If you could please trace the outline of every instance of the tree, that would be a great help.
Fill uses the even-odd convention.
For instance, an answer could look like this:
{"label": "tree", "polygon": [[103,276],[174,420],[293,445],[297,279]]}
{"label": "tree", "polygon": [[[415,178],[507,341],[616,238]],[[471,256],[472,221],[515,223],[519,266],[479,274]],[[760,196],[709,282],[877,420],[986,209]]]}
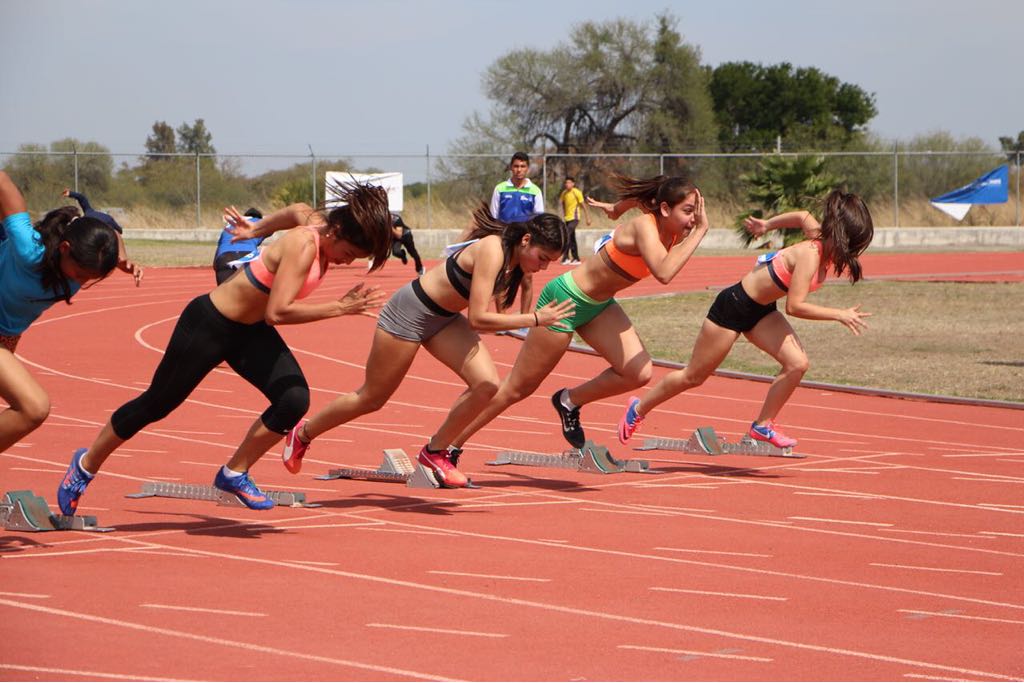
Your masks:
{"label": "tree", "polygon": [[[484,72],[483,91],[493,103],[488,119],[475,113],[464,122],[464,134],[452,147],[461,154],[520,149],[533,153],[539,148],[564,155],[633,152],[648,148],[666,150],[663,145],[683,144],[685,140],[714,139],[710,102],[703,84],[706,78],[699,65],[699,50],[683,43],[670,16],[662,15],[654,25],[621,19],[602,23],[584,22],[571,28],[569,41],[548,51],[517,49],[499,58]],[[561,159],[562,171],[583,178],[588,188],[595,186],[584,179],[597,168],[593,160],[584,157]],[[474,178],[484,175],[481,162],[456,162],[450,170],[454,178]],[[477,191],[485,191],[494,181],[493,170]],[[486,164],[500,169],[507,158]]]}
{"label": "tree", "polygon": [[841,82],[813,67],[794,69],[789,62],[766,66],[749,62],[727,62],[713,69],[710,82],[710,90],[719,129],[719,140],[723,151],[753,151],[774,149],[780,136],[791,147],[843,148],[861,135],[866,125],[877,113],[873,94],[869,94],[858,86]]}
{"label": "tree", "polygon": [[177,129],[178,140],[177,147],[177,152],[192,154],[214,154],[216,151],[212,144],[212,134],[208,131],[202,118],[197,118],[191,126],[183,122]]}
{"label": "tree", "polygon": [[169,157],[158,155],[174,154],[177,150],[174,130],[165,121],[158,121],[154,123],[152,128],[153,132],[146,140],[145,145],[146,150],[152,155],[148,157],[148,161],[159,161],[169,159]]}
{"label": "tree", "polygon": [[[825,159],[821,157],[807,156],[787,157],[779,155],[764,157],[755,173],[740,177],[748,184],[747,200],[757,204],[761,208],[742,213],[737,217],[735,226],[737,233],[748,247],[755,238],[743,228],[743,219],[751,215],[759,217],[803,209],[820,203],[824,198],[838,183],[837,179],[825,171]],[[803,240],[802,231],[794,228],[775,231],[783,234],[783,243],[787,245]]]}
{"label": "tree", "polygon": [[1019,167],[1022,163],[1022,157],[1024,157],[1024,131],[1020,131],[1016,138],[999,136],[999,141],[1003,151],[1006,152],[1007,161]]}

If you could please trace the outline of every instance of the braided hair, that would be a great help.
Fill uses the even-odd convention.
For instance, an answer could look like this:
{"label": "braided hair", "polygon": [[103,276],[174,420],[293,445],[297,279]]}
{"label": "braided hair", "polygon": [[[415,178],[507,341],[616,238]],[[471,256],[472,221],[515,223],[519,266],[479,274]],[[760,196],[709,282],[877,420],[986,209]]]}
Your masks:
{"label": "braided hair", "polygon": [[78,208],[66,206],[48,212],[34,227],[39,234],[44,253],[37,269],[40,274],[43,287],[54,292],[54,301],[62,300],[69,304],[72,294],[71,280],[61,270],[62,254],[59,247],[63,241],[70,245],[66,255],[84,269],[105,277],[117,266],[119,246],[116,232],[102,220],[92,217],[81,217]]}

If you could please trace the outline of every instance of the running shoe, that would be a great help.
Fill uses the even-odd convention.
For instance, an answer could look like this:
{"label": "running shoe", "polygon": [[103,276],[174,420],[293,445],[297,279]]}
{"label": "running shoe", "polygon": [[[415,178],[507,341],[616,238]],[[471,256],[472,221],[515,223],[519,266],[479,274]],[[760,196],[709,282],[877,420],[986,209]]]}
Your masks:
{"label": "running shoe", "polygon": [[561,422],[563,436],[567,440],[569,444],[578,449],[583,447],[586,441],[584,433],[580,423],[580,411],[579,407],[569,410],[562,404],[560,398],[562,393],[566,389],[560,389],[553,394],[551,398],[552,404],[559,415]]}
{"label": "running shoe", "polygon": [[256,486],[247,472],[235,477],[228,477],[224,475],[223,468],[219,468],[213,484],[214,488],[233,494],[248,508],[256,510],[266,510],[275,506],[274,501]]}
{"label": "running shoe", "polygon": [[626,409],[618,425],[618,436],[620,443],[626,444],[645,418],[638,413],[638,408],[641,400],[636,396],[630,398]]}
{"label": "running shoe", "polygon": [[755,423],[753,423],[748,433],[751,438],[760,441],[768,442],[779,448],[790,448],[798,444],[797,440],[787,436],[780,431],[773,420],[769,420],[764,426],[759,426]]}
{"label": "running shoe", "polygon": [[427,443],[420,451],[417,458],[418,462],[431,470],[438,482],[446,488],[458,488],[466,486],[468,479],[455,466],[449,458],[449,451],[433,451],[429,449]]}
{"label": "running shoe", "polygon": [[87,473],[81,467],[81,460],[88,448],[80,448],[74,451],[66,473],[59,486],[57,492],[58,503],[62,514],[70,516],[75,514],[79,499],[94,476]]}
{"label": "running shoe", "polygon": [[452,446],[449,446],[447,450],[449,460],[453,466],[457,468],[460,457],[464,449]]}
{"label": "running shoe", "polygon": [[304,424],[300,423],[290,430],[284,442],[282,457],[283,464],[290,473],[295,474],[300,472],[302,465],[302,460],[310,444],[302,442],[297,433],[302,429]]}

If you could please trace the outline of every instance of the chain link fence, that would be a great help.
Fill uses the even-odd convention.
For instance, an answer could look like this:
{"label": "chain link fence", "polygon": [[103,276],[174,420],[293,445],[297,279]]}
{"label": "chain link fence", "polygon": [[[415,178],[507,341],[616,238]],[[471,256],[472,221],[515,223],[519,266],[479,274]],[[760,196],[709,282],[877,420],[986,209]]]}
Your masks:
{"label": "chain link fence", "polygon": [[[0,154],[0,167],[8,172],[26,196],[31,212],[41,213],[65,202],[60,193],[66,188],[86,194],[97,208],[110,212],[131,228],[219,228],[224,205],[256,206],[265,212],[293,201],[322,202],[326,171],[402,172],[405,185],[403,215],[407,223],[419,228],[466,228],[472,207],[489,199],[495,184],[505,179],[511,152],[487,154],[432,154],[428,146],[423,154],[283,154],[117,154],[94,152],[23,151]],[[694,178],[708,199],[713,227],[731,226],[735,216],[749,207],[743,175],[754,173],[766,155],[823,157],[826,170],[867,200],[878,226],[906,227],[972,225],[1021,226],[1021,153],[901,151],[896,145],[891,151],[846,152],[693,154],[532,154],[531,178],[542,188],[548,210],[557,211],[558,195],[565,177],[574,176],[584,193],[604,200],[613,199],[606,181],[613,170],[636,177],[685,173]],[[976,207],[961,224],[930,206],[929,198],[950,191],[1007,162],[1011,165],[1009,203]]]}

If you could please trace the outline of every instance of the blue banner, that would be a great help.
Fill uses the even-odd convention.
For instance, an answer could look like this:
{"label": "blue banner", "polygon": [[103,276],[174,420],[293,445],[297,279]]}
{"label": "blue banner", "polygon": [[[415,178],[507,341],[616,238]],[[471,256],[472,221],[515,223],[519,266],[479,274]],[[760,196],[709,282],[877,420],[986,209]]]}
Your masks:
{"label": "blue banner", "polygon": [[964,186],[930,200],[938,204],[991,204],[1004,203],[1008,202],[1009,180],[1009,165],[1003,165]]}

